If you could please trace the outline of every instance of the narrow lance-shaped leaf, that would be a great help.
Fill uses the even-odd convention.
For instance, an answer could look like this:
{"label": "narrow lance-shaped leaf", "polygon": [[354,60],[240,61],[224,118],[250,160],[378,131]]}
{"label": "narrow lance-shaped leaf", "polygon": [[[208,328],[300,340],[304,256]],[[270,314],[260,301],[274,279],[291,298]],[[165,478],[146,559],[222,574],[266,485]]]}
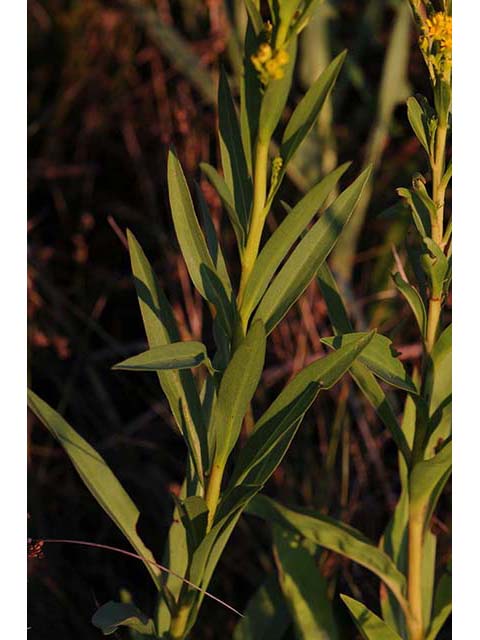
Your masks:
{"label": "narrow lance-shaped leaf", "polygon": [[154,557],[138,535],[136,528],[140,514],[136,506],[100,454],[65,421],[63,417],[29,389],[28,394],[28,405],[37,417],[60,443],[69,457],[86,486],[100,505],[126,537],[140,556],[144,559],[144,563],[158,588],[160,587],[160,571],[153,563]]}
{"label": "narrow lance-shaped leaf", "polygon": [[281,154],[285,167],[293,156],[301,143],[308,133],[317,119],[320,112],[325,102],[335,83],[344,62],[347,52],[343,51],[331,62],[312,85],[296,107],[290,119],[283,135],[281,149]]}
{"label": "narrow lance-shaped leaf", "polygon": [[315,560],[299,539],[297,535],[274,524],[274,555],[278,571],[279,583],[291,613],[295,630],[295,635],[298,640],[337,640],[339,636],[333,614],[331,602],[327,594],[327,586],[325,578],[321,575]]}
{"label": "narrow lance-shaped leaf", "polygon": [[205,231],[207,244],[217,274],[223,284],[225,291],[231,291],[232,289],[230,278],[226,265],[224,256],[216,232],[209,209],[202,191],[198,183],[195,183],[195,189],[200,210],[202,220]]}
{"label": "narrow lance-shaped leaf", "polygon": [[[370,371],[383,380],[391,385],[417,395],[417,389],[406,372],[401,362],[398,358],[398,354],[393,348],[391,340],[385,336],[377,334],[362,353],[359,359]],[[333,337],[323,338],[320,340],[325,344],[334,348],[347,344],[362,333],[350,333]]]}
{"label": "narrow lance-shaped leaf", "polygon": [[401,637],[387,625],[384,621],[371,611],[363,604],[352,598],[342,594],[341,598],[348,608],[356,625],[362,636],[366,640],[401,640]]}
{"label": "narrow lance-shaped leaf", "polygon": [[[379,383],[365,365],[357,361],[352,365],[351,372],[352,377],[367,399],[375,409],[379,417],[390,432],[406,462],[407,466],[410,466],[411,450],[401,429],[386,395]],[[335,333],[350,333],[353,329],[335,281],[326,262],[320,268],[317,275],[317,280],[327,305],[329,316]]]}
{"label": "narrow lance-shaped leaf", "polygon": [[289,509],[263,495],[255,496],[247,508],[247,512],[295,531],[316,544],[341,554],[360,564],[374,573],[381,579],[392,592],[403,607],[407,607],[405,597],[406,581],[404,576],[385,552],[375,546],[362,534],[354,528],[339,522],[331,518],[304,510]]}
{"label": "narrow lance-shaped leaf", "polygon": [[[180,341],[180,337],[171,307],[159,285],[153,270],[137,240],[131,232],[127,232],[131,264],[141,313],[149,346],[153,348]],[[208,468],[208,452],[205,423],[199,398],[194,379],[190,371],[165,370],[157,372],[160,384],[166,396],[179,429],[186,441],[199,478],[203,479],[203,468]]]}
{"label": "narrow lance-shaped leaf", "polygon": [[266,341],[265,330],[261,322],[255,322],[244,340],[235,352],[222,378],[218,394],[213,421],[213,431],[217,434],[216,451],[215,457],[217,462],[225,463],[239,436],[242,422],[259,381],[265,358]]}
{"label": "narrow lance-shaped leaf", "polygon": [[213,372],[212,366],[208,357],[205,345],[199,342],[193,341],[186,341],[184,342],[177,342],[152,348],[137,355],[129,358],[113,366],[112,369],[117,370],[144,371],[154,371],[188,369],[195,368],[203,364],[208,368],[210,372]]}
{"label": "narrow lance-shaped leaf", "polygon": [[371,171],[370,166],[338,197],[301,241],[273,281],[264,296],[253,319],[261,319],[264,323],[268,333],[274,328],[300,296],[306,288],[335,245],[342,230],[350,218],[356,205],[360,198]]}
{"label": "narrow lance-shaped leaf", "polygon": [[234,469],[229,487],[242,483],[264,485],[283,458],[304,414],[316,397],[321,389],[329,389],[341,378],[373,337],[373,332],[367,336],[362,336],[337,351],[315,361],[298,374],[283,390],[257,422],[254,431],[241,451]]}
{"label": "narrow lance-shaped leaf", "polygon": [[201,169],[216,190],[220,198],[234,230],[236,237],[240,253],[242,253],[245,243],[245,239],[246,235],[234,205],[233,197],[225,181],[216,170],[216,169],[207,163],[203,162],[199,164]]}
{"label": "narrow lance-shaped leaf", "polygon": [[452,580],[451,563],[449,563],[445,572],[441,577],[436,586],[433,607],[432,620],[426,635],[426,640],[434,640],[437,636],[451,612],[452,608]]}
{"label": "narrow lance-shaped leaf", "polygon": [[413,313],[419,327],[422,337],[426,336],[427,320],[427,313],[422,299],[418,291],[401,277],[400,273],[394,273],[393,278],[396,286],[409,305]]}
{"label": "narrow lance-shaped leaf", "polygon": [[195,212],[192,200],[184,174],[179,161],[174,152],[170,149],[168,159],[168,184],[171,209],[176,235],[191,278],[196,288],[204,298],[208,299],[201,273],[202,265],[216,272]]}
{"label": "narrow lance-shaped leaf", "polygon": [[290,623],[290,617],[275,576],[270,575],[248,602],[244,615],[235,628],[233,635],[233,640],[259,640],[282,639]]}
{"label": "narrow lance-shaped leaf", "polygon": [[293,72],[295,67],[296,54],[297,50],[297,37],[292,37],[286,49],[289,57],[289,60],[284,69],[284,76],[279,79],[270,79],[261,103],[258,130],[258,140],[262,143],[268,143],[278,124],[285,107],[292,83]]}
{"label": "narrow lance-shaped leaf", "polygon": [[268,240],[258,256],[246,287],[241,309],[241,316],[248,319],[251,313],[260,300],[273,276],[295,242],[308,225],[316,213],[321,209],[332,190],[350,165],[350,163],[345,163],[333,171],[308,192],[288,214]]}
{"label": "narrow lance-shaped leaf", "polygon": [[427,527],[429,522],[442,491],[451,474],[452,466],[452,443],[450,439],[434,457],[417,463],[413,468],[410,477],[409,487],[410,495],[410,510],[421,515]]}
{"label": "narrow lance-shaped leaf", "polygon": [[245,159],[242,143],[240,129],[234,104],[225,72],[222,66],[220,75],[218,101],[220,146],[223,171],[227,185],[233,196],[236,211],[245,234],[247,232],[252,195],[252,186]]}
{"label": "narrow lance-shaped leaf", "polygon": [[429,156],[429,138],[428,125],[426,121],[426,115],[417,100],[413,97],[409,97],[407,101],[407,115],[411,126],[417,138]]}
{"label": "narrow lance-shaped leaf", "polygon": [[154,636],[155,630],[153,620],[150,619],[132,603],[124,603],[109,601],[98,609],[92,617],[92,624],[103,632],[104,635],[110,635],[115,633],[120,626],[127,627],[146,636]]}

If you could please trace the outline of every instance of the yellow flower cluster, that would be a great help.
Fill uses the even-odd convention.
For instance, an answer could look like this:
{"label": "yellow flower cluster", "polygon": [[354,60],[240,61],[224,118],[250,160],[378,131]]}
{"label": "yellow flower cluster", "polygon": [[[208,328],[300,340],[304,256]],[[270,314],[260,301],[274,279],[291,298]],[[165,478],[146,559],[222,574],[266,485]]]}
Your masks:
{"label": "yellow flower cluster", "polygon": [[452,17],[442,12],[440,12],[433,15],[433,17],[426,20],[423,30],[425,36],[426,36],[432,40],[438,42],[442,50],[448,49],[452,50]]}
{"label": "yellow flower cluster", "polygon": [[282,49],[275,51],[272,48],[269,43],[262,43],[255,54],[251,56],[251,60],[260,77],[261,82],[265,85],[272,79],[274,80],[283,78],[285,73],[284,68],[287,64],[289,60],[289,55],[286,50]]}
{"label": "yellow flower cluster", "polygon": [[419,43],[434,82],[438,77],[444,80],[449,80],[452,63],[452,17],[443,12],[438,12],[424,22]]}

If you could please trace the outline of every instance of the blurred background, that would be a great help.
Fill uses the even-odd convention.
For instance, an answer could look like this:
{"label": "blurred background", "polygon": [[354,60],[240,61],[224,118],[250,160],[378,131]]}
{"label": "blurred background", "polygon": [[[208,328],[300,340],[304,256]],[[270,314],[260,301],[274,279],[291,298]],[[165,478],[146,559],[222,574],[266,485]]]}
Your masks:
{"label": "blurred background", "polygon": [[[170,524],[174,494],[183,480],[185,453],[154,375],[110,371],[112,364],[145,348],[145,341],[123,234],[128,226],[139,239],[173,305],[183,338],[209,340],[210,314],[191,285],[173,233],[166,191],[166,150],[174,143],[189,181],[198,180],[214,215],[226,255],[236,262],[234,237],[216,194],[197,168],[202,160],[219,166],[215,103],[219,66],[224,65],[235,93],[242,68],[242,39],[246,18],[241,0],[28,0],[29,73],[28,130],[29,147],[28,298],[29,386],[59,410],[104,456],[141,510],[140,532],[158,559]],[[278,198],[291,203],[339,163],[354,161],[342,182],[344,188],[369,161],[374,163],[375,176],[332,260],[357,331],[373,326],[391,338],[410,372],[422,351],[411,315],[394,290],[390,275],[395,259],[403,263],[409,219],[396,194],[396,187],[409,186],[413,173],[427,171],[426,160],[406,118],[405,99],[416,91],[429,95],[427,78],[406,0],[328,0],[303,34],[289,110],[331,59],[346,47],[349,54],[331,99],[296,158]],[[395,447],[378,419],[346,378],[311,408],[286,458],[266,489],[284,503],[311,507],[348,522],[376,541],[388,522],[399,493]],[[89,619],[99,604],[118,597],[120,587],[130,590],[140,608],[151,612],[153,594],[142,563],[98,550],[52,544],[45,547],[45,558],[29,561],[29,633],[31,638],[100,638]],[[29,497],[29,535],[35,538],[72,538],[129,547],[85,488],[64,453],[31,414],[28,426]],[[324,354],[319,338],[332,333],[318,286],[314,283],[271,336],[263,380],[253,407],[258,416],[292,375],[313,358]],[[275,573],[269,529],[245,516],[235,531],[209,589],[241,611],[266,575]],[[334,553],[323,553],[320,570],[328,578],[330,595],[347,592],[376,610],[379,584],[375,577]],[[236,615],[206,599],[195,633],[198,640],[232,637]],[[434,521],[442,564],[449,560],[451,518],[449,487]],[[269,222],[271,230],[282,219],[282,207],[277,205]],[[356,637],[340,604],[347,638]],[[403,396],[391,396],[397,413],[401,416]]]}

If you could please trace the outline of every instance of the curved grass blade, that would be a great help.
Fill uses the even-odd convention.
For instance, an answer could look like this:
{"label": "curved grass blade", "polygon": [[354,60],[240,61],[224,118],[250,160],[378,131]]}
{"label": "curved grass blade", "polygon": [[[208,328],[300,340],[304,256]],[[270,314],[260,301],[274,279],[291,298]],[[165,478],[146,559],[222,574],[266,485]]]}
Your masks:
{"label": "curved grass blade", "polygon": [[103,509],[122,532],[143,560],[145,565],[157,587],[160,588],[160,569],[153,565],[154,557],[138,535],[136,528],[140,514],[136,506],[106,463],[102,456],[67,423],[62,416],[40,398],[32,391],[28,389],[28,404],[31,410],[63,447],[86,486]]}
{"label": "curved grass blade", "polygon": [[254,320],[261,319],[265,325],[269,334],[304,291],[335,245],[343,228],[349,220],[367,182],[371,171],[370,166],[338,197],[301,241],[273,281],[266,292],[254,316]]}

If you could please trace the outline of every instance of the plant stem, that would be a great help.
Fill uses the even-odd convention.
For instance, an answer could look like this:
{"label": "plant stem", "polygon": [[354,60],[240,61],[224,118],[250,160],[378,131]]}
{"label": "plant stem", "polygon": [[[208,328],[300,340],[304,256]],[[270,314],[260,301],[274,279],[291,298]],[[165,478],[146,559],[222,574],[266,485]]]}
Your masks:
{"label": "plant stem", "polygon": [[[447,125],[439,124],[437,128],[435,150],[435,156],[432,163],[432,194],[436,209],[436,214],[432,221],[432,239],[438,246],[442,248],[444,231],[443,229],[444,223],[445,190],[446,186],[442,180],[445,169],[445,152],[447,132]],[[426,343],[426,352],[430,354],[436,341],[441,314],[442,301],[440,293],[432,291],[429,303]]]}
{"label": "plant stem", "polygon": [[221,464],[217,461],[213,461],[212,467],[206,492],[205,501],[209,511],[208,517],[207,532],[210,530],[214,519],[219,500],[225,465]]}
{"label": "plant stem", "polygon": [[408,535],[408,581],[407,590],[410,613],[408,617],[409,640],[423,640],[424,636],[423,621],[422,598],[422,559],[423,537],[423,521],[419,514],[410,512],[409,516]]}
{"label": "plant stem", "polygon": [[[238,305],[240,309],[245,289],[257,257],[264,225],[265,221],[265,214],[264,210],[265,206],[267,190],[268,155],[269,141],[259,139],[256,146],[254,170],[253,189],[253,199],[251,219],[247,243],[243,257],[241,278],[238,296]],[[242,322],[244,329],[249,318],[242,318]]]}
{"label": "plant stem", "polygon": [[185,604],[180,606],[175,616],[171,620],[169,631],[169,638],[172,640],[181,640],[184,638],[191,606],[190,604]]}

